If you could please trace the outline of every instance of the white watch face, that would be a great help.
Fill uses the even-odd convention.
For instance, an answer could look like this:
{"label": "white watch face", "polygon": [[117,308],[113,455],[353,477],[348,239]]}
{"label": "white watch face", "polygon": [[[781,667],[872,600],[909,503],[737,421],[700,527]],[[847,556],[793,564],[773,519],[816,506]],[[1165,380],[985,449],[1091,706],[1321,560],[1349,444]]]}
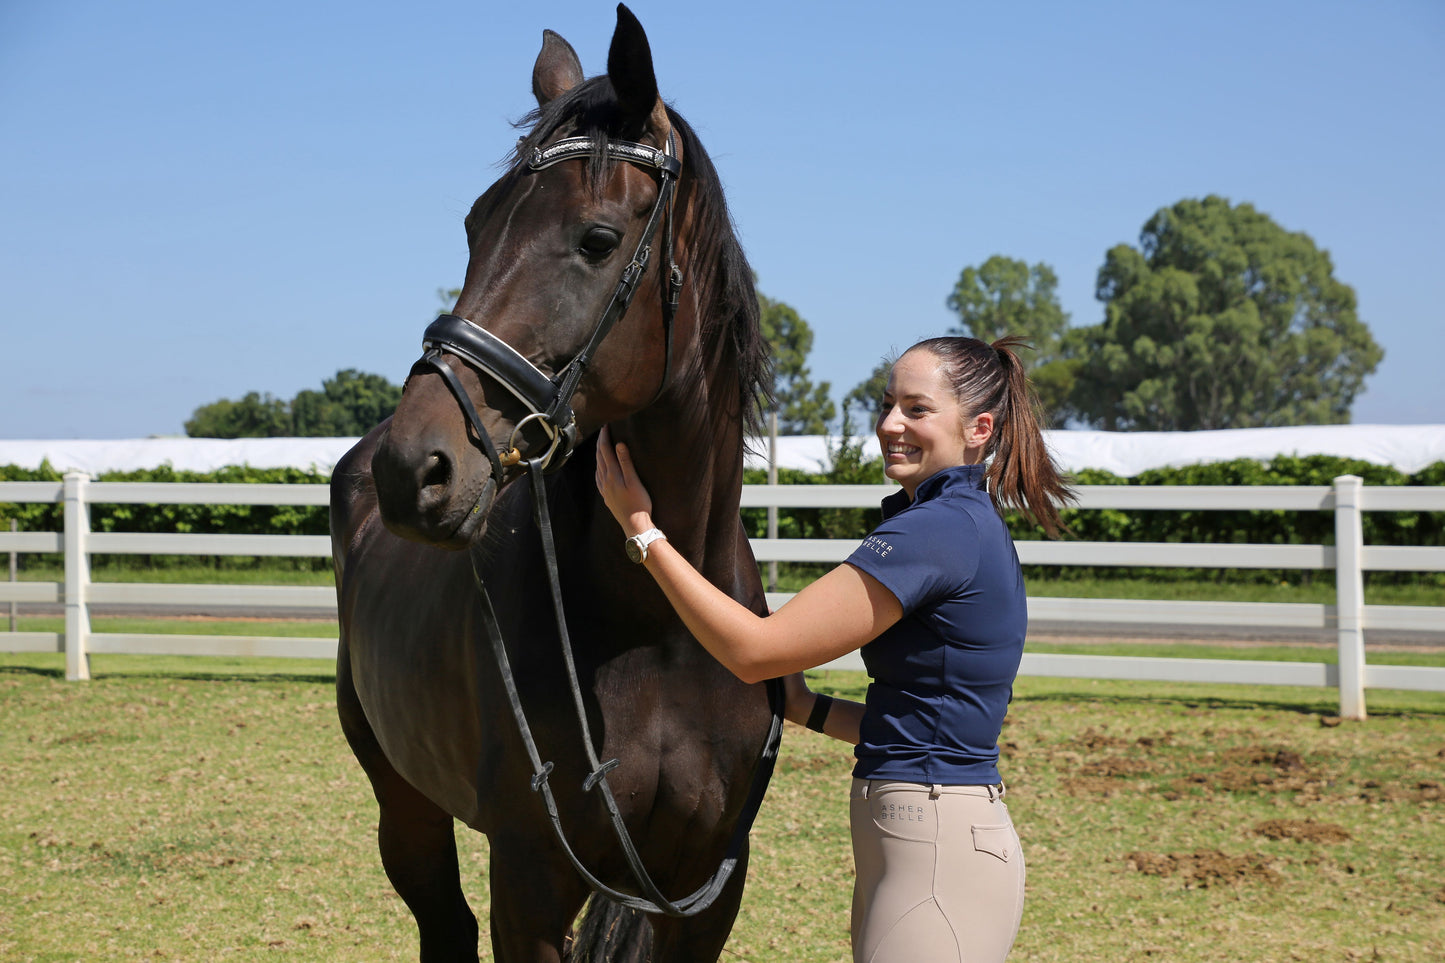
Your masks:
{"label": "white watch face", "polygon": [[653,542],[665,537],[661,531],[655,527],[629,538],[625,542],[626,554],[631,561],[638,563],[645,561],[648,553],[648,546]]}
{"label": "white watch face", "polygon": [[640,543],[640,536],[635,536],[626,540],[625,547],[626,553],[629,559],[635,563],[639,563],[645,560],[646,554],[646,548]]}

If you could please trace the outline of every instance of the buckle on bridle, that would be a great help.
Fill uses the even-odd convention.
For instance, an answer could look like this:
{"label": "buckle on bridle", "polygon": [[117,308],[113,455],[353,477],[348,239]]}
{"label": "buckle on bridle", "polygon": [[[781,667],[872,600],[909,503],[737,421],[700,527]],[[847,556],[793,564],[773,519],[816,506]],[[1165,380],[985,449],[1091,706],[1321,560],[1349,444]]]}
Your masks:
{"label": "buckle on bridle", "polygon": [[[521,462],[522,457],[518,444],[520,433],[527,424],[535,420],[541,422],[543,429],[551,439],[551,443],[546,451],[538,458],[545,471],[550,471],[552,458],[567,437],[576,438],[575,421],[560,427],[553,423],[549,414],[545,412],[536,412],[525,417],[515,425],[509,437],[506,449],[499,453],[499,460],[504,467],[513,467]],[[563,453],[564,459],[570,452],[572,445],[569,443]]]}

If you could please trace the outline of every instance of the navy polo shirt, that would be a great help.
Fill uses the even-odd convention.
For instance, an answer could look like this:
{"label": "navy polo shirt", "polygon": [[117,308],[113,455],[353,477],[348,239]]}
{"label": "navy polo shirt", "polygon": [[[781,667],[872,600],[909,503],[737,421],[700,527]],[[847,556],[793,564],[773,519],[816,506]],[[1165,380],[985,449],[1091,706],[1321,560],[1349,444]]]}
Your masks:
{"label": "navy polo shirt", "polygon": [[854,771],[856,777],[948,785],[979,785],[999,783],[997,742],[1023,652],[1027,623],[1025,587],[1012,539],[985,489],[982,464],[944,469],[921,482],[910,504],[905,491],[895,492],[883,501],[884,521],[846,561],[887,587],[902,605],[903,618],[860,650],[871,678]]}

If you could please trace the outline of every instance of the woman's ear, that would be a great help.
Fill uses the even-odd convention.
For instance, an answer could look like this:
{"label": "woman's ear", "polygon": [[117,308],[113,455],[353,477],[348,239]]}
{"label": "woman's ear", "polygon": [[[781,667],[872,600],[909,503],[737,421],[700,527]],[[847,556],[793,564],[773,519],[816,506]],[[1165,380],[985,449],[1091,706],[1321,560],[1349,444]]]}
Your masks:
{"label": "woman's ear", "polygon": [[976,451],[981,455],[987,449],[994,433],[994,415],[989,412],[984,412],[977,415],[972,424],[965,427],[964,431],[965,451],[970,453]]}

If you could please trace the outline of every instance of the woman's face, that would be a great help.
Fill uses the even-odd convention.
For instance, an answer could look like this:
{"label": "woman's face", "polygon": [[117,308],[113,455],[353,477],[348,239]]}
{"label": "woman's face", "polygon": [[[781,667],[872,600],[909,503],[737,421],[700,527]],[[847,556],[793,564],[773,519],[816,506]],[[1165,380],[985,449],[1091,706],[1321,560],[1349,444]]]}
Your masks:
{"label": "woman's face", "polygon": [[985,412],[966,426],[962,411],[934,355],[922,349],[908,352],[893,365],[885,392],[883,410],[875,428],[884,457],[885,473],[903,487],[911,500],[919,483],[942,469],[982,461],[984,445],[991,433],[993,416]]}

